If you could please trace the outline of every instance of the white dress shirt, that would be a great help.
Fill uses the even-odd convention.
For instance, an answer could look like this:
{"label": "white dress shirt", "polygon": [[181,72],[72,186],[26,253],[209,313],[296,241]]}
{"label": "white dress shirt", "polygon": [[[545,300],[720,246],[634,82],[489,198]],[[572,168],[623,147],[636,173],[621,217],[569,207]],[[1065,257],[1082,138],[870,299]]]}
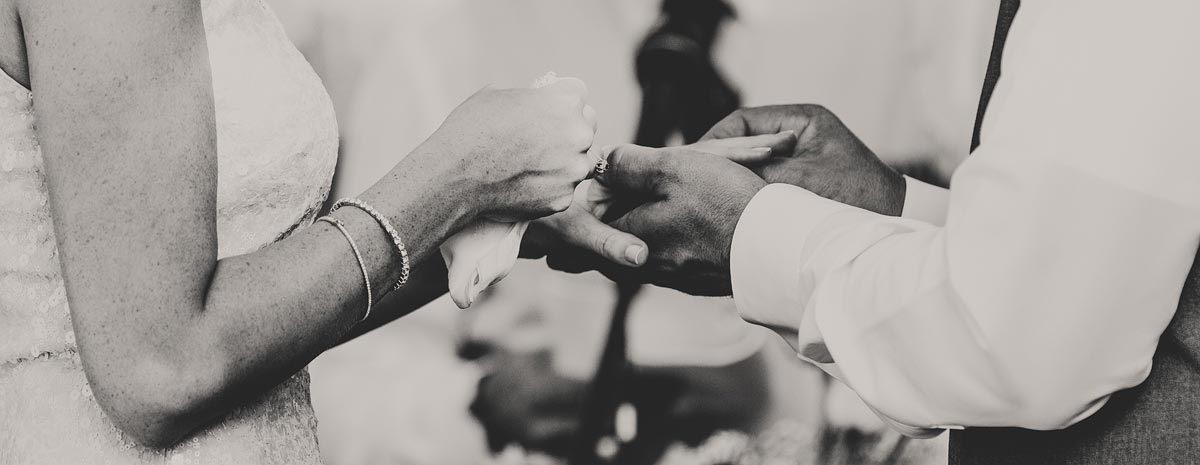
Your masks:
{"label": "white dress shirt", "polygon": [[949,192],[910,179],[903,218],[888,217],[831,201],[794,186],[772,184],[760,191],[742,214],[732,242],[731,265],[734,299],[744,319],[780,331],[803,357],[846,383],[885,420],[910,435],[932,435],[946,428],[994,425],[1058,430],[1097,412],[1113,392],[1137,385],[1147,377],[1158,340],[1173,315],[1200,240],[1200,32],[1200,3],[1193,0],[1116,1],[1112,0],[1026,0],[1017,16],[1005,51],[1003,76],[990,103],[980,146],[954,174]]}

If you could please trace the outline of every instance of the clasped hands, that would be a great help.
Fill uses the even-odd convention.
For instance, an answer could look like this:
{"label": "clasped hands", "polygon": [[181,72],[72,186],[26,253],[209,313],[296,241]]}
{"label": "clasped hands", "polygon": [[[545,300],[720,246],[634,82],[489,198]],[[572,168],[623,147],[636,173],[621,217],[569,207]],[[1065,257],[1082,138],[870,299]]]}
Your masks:
{"label": "clasped hands", "polygon": [[[733,235],[743,210],[766,183],[784,183],[801,187],[823,197],[887,215],[900,215],[905,198],[905,178],[877,158],[834,114],[817,105],[781,105],[738,110],[718,123],[695,145],[657,149],[627,145],[595,150],[596,111],[588,104],[588,88],[578,79],[562,78],[536,89],[483,89],[454,110],[438,130],[388,174],[400,186],[415,186],[413,195],[427,197],[427,212],[404,212],[408,215],[436,215],[440,229],[427,231],[441,240],[480,221],[517,222],[534,220],[519,244],[522,257],[546,257],[553,268],[574,272],[597,270],[616,280],[650,283],[700,295],[730,295],[729,264]],[[504,276],[506,250],[497,249],[492,278],[468,280],[468,285],[487,285]],[[607,172],[583,182],[595,169],[597,156],[608,156]],[[418,189],[431,180],[438,180],[439,189]],[[798,211],[779,215],[803,215]]]}
{"label": "clasped hands", "polygon": [[[770,183],[785,183],[801,187],[824,197],[886,215],[899,216],[904,202],[905,179],[882,161],[829,111],[817,105],[781,105],[738,110],[714,126],[700,142],[685,146],[656,149],[627,144],[603,149],[610,162],[606,172],[578,186],[569,209],[534,222],[522,245],[522,255],[528,258],[545,257],[552,268],[569,272],[598,271],[615,280],[653,284],[697,295],[729,295],[731,291],[729,263],[733,234],[743,211],[761,188]],[[781,216],[805,212],[778,212]]]}

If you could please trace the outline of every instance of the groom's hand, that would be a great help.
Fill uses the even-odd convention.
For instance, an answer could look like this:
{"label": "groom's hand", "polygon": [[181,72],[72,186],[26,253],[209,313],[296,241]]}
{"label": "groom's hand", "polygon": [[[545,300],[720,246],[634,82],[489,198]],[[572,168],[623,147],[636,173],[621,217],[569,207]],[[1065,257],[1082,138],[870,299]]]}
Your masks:
{"label": "groom's hand", "polygon": [[818,105],[779,105],[744,109],[736,111],[715,125],[702,140],[720,140],[730,138],[794,131],[797,135],[794,146],[782,150],[777,148],[772,158],[763,164],[753,166],[754,171],[770,183],[784,183],[798,186],[830,199],[890,216],[899,216],[903,209],[906,183],[903,176],[883,162],[830,111]]}
{"label": "groom's hand", "polygon": [[[650,247],[646,264],[637,269],[624,271],[619,277],[633,279],[698,295],[729,295],[731,291],[729,272],[730,247],[734,230],[745,207],[766,182],[746,168],[726,158],[685,147],[655,149],[625,144],[614,149],[609,157],[610,167],[597,180],[620,199],[629,201],[637,205],[609,222],[612,226],[641,238]],[[606,271],[601,263],[596,268]]]}

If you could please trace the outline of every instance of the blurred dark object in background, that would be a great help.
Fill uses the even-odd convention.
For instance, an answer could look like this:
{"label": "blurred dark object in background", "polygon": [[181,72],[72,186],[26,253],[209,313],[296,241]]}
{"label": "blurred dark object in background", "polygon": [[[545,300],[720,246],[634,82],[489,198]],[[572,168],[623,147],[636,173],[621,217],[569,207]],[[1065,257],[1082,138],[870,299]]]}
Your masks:
{"label": "blurred dark object in background", "polygon": [[[635,65],[637,77],[643,93],[641,114],[634,144],[653,147],[665,147],[676,134],[683,143],[695,142],[716,123],[740,106],[740,96],[717,70],[712,53],[722,23],[734,17],[734,10],[724,0],[663,0],[661,17],[637,52]],[[676,441],[693,442],[706,438],[719,430],[743,425],[714,422],[691,422],[677,423],[670,408],[672,397],[679,398],[687,394],[669,385],[635,386],[626,348],[626,326],[630,309],[640,287],[636,284],[618,282],[618,298],[597,372],[590,387],[580,418],[581,428],[569,458],[572,465],[589,465],[611,463],[636,465],[656,463],[669,446]],[[619,438],[613,427],[617,411],[623,402],[638,397],[644,398],[642,402],[632,402],[637,413],[638,433],[634,438]],[[760,361],[749,370],[759,372],[759,377],[735,376],[732,385],[717,382],[723,376],[734,374],[721,372],[724,368],[693,368],[694,375],[712,370],[714,386],[729,388],[730,394],[748,383],[761,382],[763,368]],[[758,399],[742,399],[758,405],[744,405],[746,415],[753,415],[765,408],[766,392],[764,386]],[[619,445],[602,458],[596,449],[603,440]],[[609,214],[619,215],[628,210],[628,206],[614,205]],[[733,398],[726,406],[737,404]]]}
{"label": "blurred dark object in background", "polygon": [[579,429],[579,415],[587,389],[587,382],[564,377],[554,370],[551,353],[546,350],[520,353],[494,347],[484,358],[486,364],[498,367],[480,380],[476,396],[470,407],[470,411],[484,427],[489,449],[494,453],[502,452],[509,444],[516,444],[527,450],[563,457],[569,454]]}
{"label": "blurred dark object in background", "polygon": [[[470,344],[460,347],[460,354],[468,358],[482,357],[493,370],[481,380],[472,411],[485,427],[489,446],[496,452],[513,443],[529,450],[567,458],[572,465],[618,464],[635,465],[656,463],[671,445],[681,443],[695,446],[718,431],[750,428],[765,410],[768,399],[765,369],[760,355],[721,367],[675,367],[633,368],[627,357],[626,321],[639,285],[619,282],[617,301],[595,376],[590,383],[566,378],[555,372],[549,352],[517,353]],[[711,55],[721,24],[734,16],[732,8],[722,0],[664,0],[660,18],[636,53],[636,72],[643,94],[640,120],[634,143],[661,148],[673,140],[686,143],[697,141],[714,124],[740,106],[740,96],[718,71]],[[636,412],[634,436],[616,434],[617,411],[622,408]],[[626,210],[618,204],[611,211]]]}
{"label": "blurred dark object in background", "polygon": [[[654,463],[670,445],[678,443],[691,447],[699,446],[716,431],[752,429],[767,403],[767,383],[761,354],[723,367],[640,367],[624,378],[628,396],[621,400],[636,409],[635,436],[645,439],[638,448],[624,447],[621,453],[622,463]],[[580,432],[586,429],[580,421],[580,413],[590,386],[588,382],[563,376],[554,369],[550,351],[517,352],[493,347],[481,361],[486,365],[501,367],[481,379],[471,412],[485,427],[489,449],[498,453],[513,443],[528,451],[563,457],[573,456]]]}
{"label": "blurred dark object in background", "polygon": [[685,143],[695,142],[714,124],[740,106],[740,97],[717,69],[711,56],[721,23],[734,17],[734,10],[722,0],[664,0],[659,22],[644,41],[636,56],[637,77],[643,91],[643,100],[639,125],[634,143],[641,145],[656,147],[666,146],[672,134],[680,134]]}

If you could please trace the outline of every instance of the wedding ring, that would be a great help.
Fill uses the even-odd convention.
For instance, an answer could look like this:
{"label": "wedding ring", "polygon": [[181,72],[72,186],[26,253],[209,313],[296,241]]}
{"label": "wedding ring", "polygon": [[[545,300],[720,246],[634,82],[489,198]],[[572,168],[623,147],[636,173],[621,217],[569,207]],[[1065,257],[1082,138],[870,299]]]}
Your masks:
{"label": "wedding ring", "polygon": [[594,171],[595,175],[597,176],[605,174],[609,166],[609,161],[608,163],[607,157],[601,157],[596,163]]}

